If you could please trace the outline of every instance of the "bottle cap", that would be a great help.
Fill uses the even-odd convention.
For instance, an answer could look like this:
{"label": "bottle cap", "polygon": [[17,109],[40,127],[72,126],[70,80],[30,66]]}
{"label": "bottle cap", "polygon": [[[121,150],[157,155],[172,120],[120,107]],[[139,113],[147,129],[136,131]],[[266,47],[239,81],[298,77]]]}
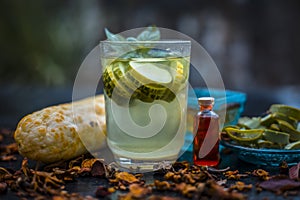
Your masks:
{"label": "bottle cap", "polygon": [[198,104],[201,105],[205,105],[203,106],[208,105],[213,105],[214,103],[214,99],[215,101],[214,97],[202,97],[198,98]]}

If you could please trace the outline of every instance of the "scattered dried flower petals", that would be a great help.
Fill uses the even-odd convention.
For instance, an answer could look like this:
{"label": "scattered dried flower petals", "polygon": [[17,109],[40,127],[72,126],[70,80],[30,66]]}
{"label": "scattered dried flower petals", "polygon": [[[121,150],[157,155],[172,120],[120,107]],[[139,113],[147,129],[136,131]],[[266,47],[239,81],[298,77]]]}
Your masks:
{"label": "scattered dried flower petals", "polygon": [[48,167],[48,171],[38,171],[36,166],[36,170],[30,169],[28,165],[28,159],[24,158],[21,165],[21,169],[17,171],[8,170],[0,167],[0,181],[5,182],[11,190],[16,192],[17,196],[21,198],[31,197],[38,200],[41,199],[49,199],[49,197],[53,197],[53,199],[88,199],[94,199],[93,197],[89,196],[84,197],[79,194],[75,193],[69,193],[63,190],[65,187],[65,181],[73,180],[80,174],[81,170],[80,166],[75,166],[69,169],[65,169],[56,167],[52,168]]}
{"label": "scattered dried flower petals", "polygon": [[[34,170],[29,168],[27,159],[23,159],[21,169],[17,171],[9,170],[0,167],[0,192],[7,192],[7,187],[16,192],[19,197],[39,199],[46,199],[51,198],[56,200],[65,199],[95,199],[90,196],[83,197],[79,194],[75,193],[69,193],[64,190],[66,181],[72,181],[79,176],[95,176],[108,179],[111,186],[99,186],[95,192],[96,197],[100,198],[107,197],[117,189],[130,192],[118,198],[123,199],[176,200],[182,199],[182,196],[195,199],[243,199],[246,197],[237,191],[249,191],[253,186],[239,181],[227,188],[223,186],[227,180],[219,174],[223,172],[225,177],[236,180],[249,175],[257,176],[264,180],[270,179],[269,173],[264,170],[259,169],[247,174],[240,174],[238,170],[232,171],[226,171],[230,168],[221,169],[221,170],[191,165],[187,162],[177,162],[171,166],[167,165],[161,165],[164,180],[154,180],[153,184],[145,184],[145,181],[141,180],[143,174],[133,174],[126,172],[120,172],[109,165],[105,165],[103,160],[99,159],[91,158],[91,155],[83,155],[69,162],[62,162],[46,166],[47,171],[42,171]],[[282,178],[272,182],[281,183],[279,186],[275,186],[265,181],[260,184],[259,188],[275,191],[279,188],[280,192],[284,195],[294,195],[298,192],[294,189],[300,188],[300,182]],[[6,156],[5,159],[13,159],[14,154],[17,150],[17,144],[13,143],[9,145],[1,147],[0,159]],[[175,197],[152,195],[152,190],[156,191],[163,191],[176,192],[181,197]],[[299,178],[299,173],[300,163],[294,167],[296,171],[292,171],[295,179]],[[283,163],[280,167],[280,171],[288,169]],[[2,139],[7,137],[0,134]]]}

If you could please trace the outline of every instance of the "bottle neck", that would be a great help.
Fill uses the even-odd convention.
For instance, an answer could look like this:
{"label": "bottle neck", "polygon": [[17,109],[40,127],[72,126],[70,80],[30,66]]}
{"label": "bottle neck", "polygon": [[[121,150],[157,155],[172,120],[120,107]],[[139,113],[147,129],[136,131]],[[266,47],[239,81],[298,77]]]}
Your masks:
{"label": "bottle neck", "polygon": [[212,111],[213,107],[213,105],[209,104],[211,105],[200,105],[200,111]]}

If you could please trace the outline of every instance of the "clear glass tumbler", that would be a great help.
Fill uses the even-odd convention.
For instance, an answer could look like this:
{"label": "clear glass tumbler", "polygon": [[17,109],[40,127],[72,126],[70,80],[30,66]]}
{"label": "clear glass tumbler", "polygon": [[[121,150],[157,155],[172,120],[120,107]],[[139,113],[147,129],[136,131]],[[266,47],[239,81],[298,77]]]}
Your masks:
{"label": "clear glass tumbler", "polygon": [[184,141],[184,137],[186,130],[187,96],[190,59],[191,41],[169,40],[162,41],[100,41],[101,62],[103,69],[103,73],[102,78],[104,86],[106,116],[107,136],[107,143],[114,156],[115,161],[120,167],[133,171],[151,171],[156,169],[163,164],[175,162],[177,158]]}

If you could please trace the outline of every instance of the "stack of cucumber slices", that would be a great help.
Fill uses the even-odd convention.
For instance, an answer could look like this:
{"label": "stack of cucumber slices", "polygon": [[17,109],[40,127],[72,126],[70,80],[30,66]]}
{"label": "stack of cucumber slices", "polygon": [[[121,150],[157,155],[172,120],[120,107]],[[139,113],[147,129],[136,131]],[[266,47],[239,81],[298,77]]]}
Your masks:
{"label": "stack of cucumber slices", "polygon": [[142,101],[151,103],[155,100],[163,100],[170,103],[175,98],[177,93],[186,86],[188,72],[180,61],[176,60],[168,60],[164,58],[138,58],[140,59],[120,60],[116,59],[105,68],[103,75],[104,88],[106,95],[119,105],[121,105],[128,102],[128,99],[138,99]]}

